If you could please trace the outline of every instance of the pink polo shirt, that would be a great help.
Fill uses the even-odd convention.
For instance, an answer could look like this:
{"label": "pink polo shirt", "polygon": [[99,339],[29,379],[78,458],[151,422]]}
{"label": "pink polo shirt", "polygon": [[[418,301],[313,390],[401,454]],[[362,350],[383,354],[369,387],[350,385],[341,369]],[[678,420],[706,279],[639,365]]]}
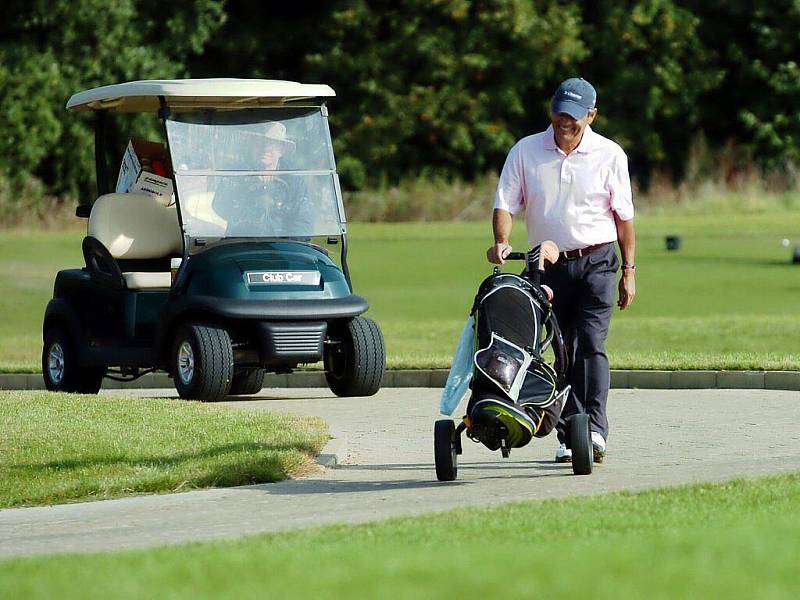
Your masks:
{"label": "pink polo shirt", "polygon": [[618,144],[594,132],[587,125],[579,146],[568,155],[556,146],[552,125],[546,131],[523,138],[510,150],[501,174],[493,208],[503,209],[516,216],[524,207],[529,241],[532,247],[548,239],[555,242],[560,250],[572,250],[600,243],[616,241],[617,235],[614,217],[614,212],[624,221],[635,217],[626,155]]}

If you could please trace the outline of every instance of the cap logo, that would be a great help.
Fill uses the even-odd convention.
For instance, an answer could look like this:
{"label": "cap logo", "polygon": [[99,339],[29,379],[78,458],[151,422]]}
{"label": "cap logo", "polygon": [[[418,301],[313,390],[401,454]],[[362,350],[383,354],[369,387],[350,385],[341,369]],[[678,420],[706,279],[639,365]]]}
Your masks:
{"label": "cap logo", "polygon": [[582,96],[568,90],[563,90],[563,94],[570,97],[579,100],[583,99],[582,98]]}

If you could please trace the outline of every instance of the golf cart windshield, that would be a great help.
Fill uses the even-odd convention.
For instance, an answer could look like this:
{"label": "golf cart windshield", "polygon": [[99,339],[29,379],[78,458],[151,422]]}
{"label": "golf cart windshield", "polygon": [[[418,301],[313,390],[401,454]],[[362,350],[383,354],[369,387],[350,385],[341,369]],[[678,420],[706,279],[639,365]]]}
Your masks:
{"label": "golf cart windshield", "polygon": [[302,237],[338,235],[344,232],[340,198],[327,121],[321,106],[298,108],[251,108],[235,110],[205,110],[173,114],[167,121],[167,132],[184,229],[193,238],[235,237]]}

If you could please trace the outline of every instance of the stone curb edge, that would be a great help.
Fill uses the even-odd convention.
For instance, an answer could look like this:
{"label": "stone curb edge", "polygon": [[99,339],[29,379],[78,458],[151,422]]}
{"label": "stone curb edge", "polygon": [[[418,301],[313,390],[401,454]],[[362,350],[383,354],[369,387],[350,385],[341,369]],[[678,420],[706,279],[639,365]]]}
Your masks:
{"label": "stone curb edge", "polygon": [[[715,371],[611,370],[611,388],[616,389],[763,389],[800,391],[800,371]],[[449,372],[446,368],[423,370],[390,370],[385,373],[381,386],[387,388],[426,387],[443,388]],[[264,384],[264,388],[304,388],[327,387],[323,371],[297,371],[291,374],[267,374]],[[103,383],[103,389],[141,389],[174,387],[172,381],[165,373],[147,374],[132,383],[123,383],[107,379]],[[0,374],[0,390],[44,390],[44,384],[41,374]]]}
{"label": "stone curb edge", "polygon": [[319,465],[326,468],[334,468],[342,464],[345,460],[347,456],[347,448],[346,437],[336,434],[336,437],[332,437],[321,451],[316,460]]}

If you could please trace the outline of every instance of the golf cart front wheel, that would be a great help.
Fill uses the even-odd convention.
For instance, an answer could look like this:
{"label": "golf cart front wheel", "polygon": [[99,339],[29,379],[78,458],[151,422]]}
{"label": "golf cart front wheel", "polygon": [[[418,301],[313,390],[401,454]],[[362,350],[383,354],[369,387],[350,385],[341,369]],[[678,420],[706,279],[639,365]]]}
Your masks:
{"label": "golf cart front wheel", "polygon": [[180,327],[175,337],[172,352],[172,369],[175,386],[181,398],[209,402],[223,400],[229,393],[234,372],[233,350],[230,336],[226,330],[215,326],[192,323],[187,323]]}
{"label": "golf cart front wheel", "polygon": [[457,447],[455,437],[455,427],[453,421],[449,419],[435,421],[434,434],[434,445],[436,474],[439,481],[452,481],[456,479],[457,475]]}
{"label": "golf cart front wheel", "polygon": [[42,370],[46,389],[51,391],[73,393],[97,394],[100,388],[107,369],[100,367],[85,367],[80,365],[74,340],[70,337],[66,329],[60,326],[48,328],[44,336],[44,343],[42,357]]}
{"label": "golf cart front wheel", "polygon": [[587,475],[592,473],[593,467],[593,449],[591,439],[589,416],[586,414],[576,414],[571,417],[569,421],[568,429],[570,445],[572,453],[572,463],[573,473],[577,475]]}
{"label": "golf cart front wheel", "polygon": [[326,380],[331,390],[339,397],[372,396],[379,390],[385,369],[385,349],[383,336],[379,327],[372,319],[361,317],[356,317],[345,325],[341,326],[331,334],[324,358]]}

